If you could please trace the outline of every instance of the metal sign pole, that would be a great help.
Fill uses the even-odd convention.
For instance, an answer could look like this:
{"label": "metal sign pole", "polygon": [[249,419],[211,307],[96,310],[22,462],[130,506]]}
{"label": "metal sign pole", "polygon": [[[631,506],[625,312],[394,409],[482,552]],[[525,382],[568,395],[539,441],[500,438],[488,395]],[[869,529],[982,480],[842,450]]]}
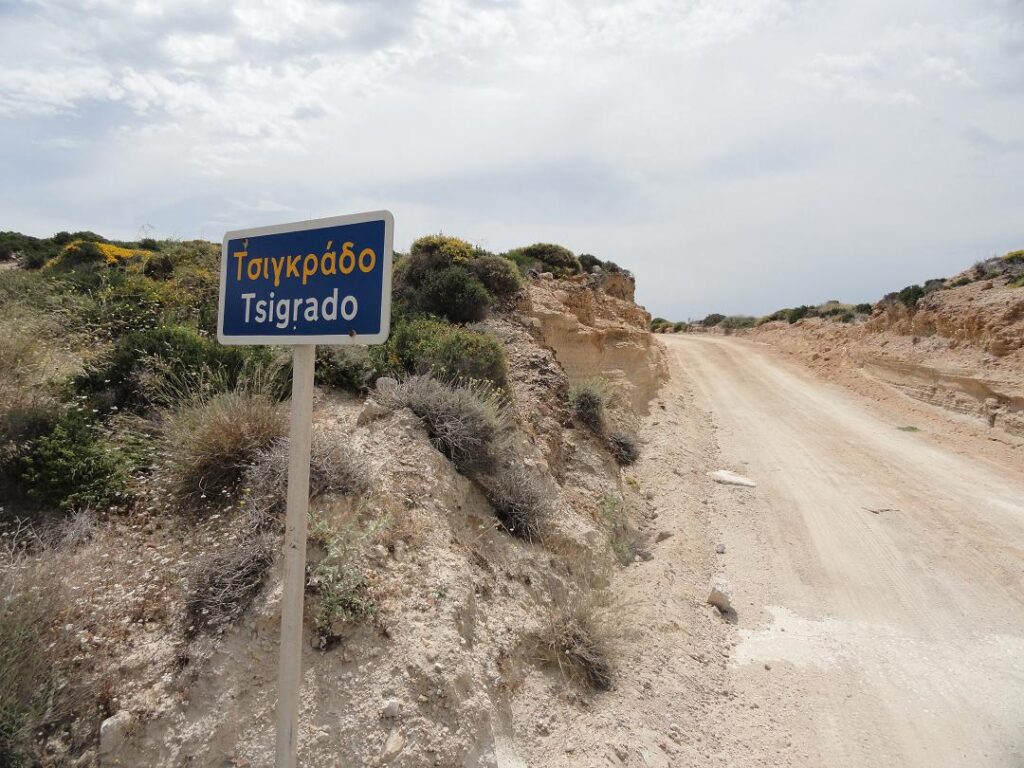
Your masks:
{"label": "metal sign pole", "polygon": [[290,421],[286,524],[283,552],[283,582],[281,604],[281,619],[277,723],[276,768],[296,768],[299,696],[302,676],[301,667],[308,507],[312,412],[315,358],[315,345],[295,345],[293,349],[293,376]]}

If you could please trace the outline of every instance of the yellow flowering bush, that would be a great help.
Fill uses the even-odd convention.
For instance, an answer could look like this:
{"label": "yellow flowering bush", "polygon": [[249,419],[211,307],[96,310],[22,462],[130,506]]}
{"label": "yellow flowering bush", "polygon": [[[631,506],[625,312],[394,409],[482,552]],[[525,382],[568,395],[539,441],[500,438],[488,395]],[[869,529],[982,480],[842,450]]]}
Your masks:
{"label": "yellow flowering bush", "polygon": [[109,243],[78,239],[69,242],[46,267],[53,269],[70,268],[77,264],[102,260],[107,266],[115,266],[128,261],[146,253],[142,250],[126,248]]}

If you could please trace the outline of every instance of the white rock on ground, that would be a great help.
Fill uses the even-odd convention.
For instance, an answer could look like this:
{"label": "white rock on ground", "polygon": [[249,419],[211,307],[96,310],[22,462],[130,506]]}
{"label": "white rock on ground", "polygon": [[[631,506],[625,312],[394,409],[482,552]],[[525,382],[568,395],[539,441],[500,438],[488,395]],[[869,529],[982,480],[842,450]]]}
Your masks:
{"label": "white rock on ground", "polygon": [[708,474],[716,482],[723,484],[751,487],[757,487],[757,482],[751,479],[728,470],[717,470]]}
{"label": "white rock on ground", "polygon": [[406,740],[402,732],[396,729],[389,734],[384,744],[380,757],[382,762],[389,762],[395,758],[401,752],[405,745]]}
{"label": "white rock on ground", "polygon": [[710,593],[707,599],[707,603],[711,604],[724,614],[733,610],[731,603],[731,589],[727,580],[721,576],[717,576],[713,581]]}
{"label": "white rock on ground", "polygon": [[362,426],[385,416],[391,412],[389,409],[372,399],[368,399],[357,419],[357,426]]}
{"label": "white rock on ground", "polygon": [[111,755],[120,749],[124,742],[133,720],[131,713],[126,710],[122,710],[103,721],[100,727],[100,755]]}

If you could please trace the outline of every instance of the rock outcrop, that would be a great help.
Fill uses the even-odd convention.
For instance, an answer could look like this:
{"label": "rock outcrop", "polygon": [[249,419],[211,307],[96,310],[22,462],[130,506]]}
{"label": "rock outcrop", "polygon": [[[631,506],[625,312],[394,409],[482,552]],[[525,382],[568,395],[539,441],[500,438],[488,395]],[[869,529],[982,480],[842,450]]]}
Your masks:
{"label": "rock outcrop", "polygon": [[650,314],[633,302],[634,280],[623,272],[603,275],[587,275],[565,280],[541,279],[533,280],[520,308],[521,313],[532,319],[544,343],[551,348],[571,383],[601,375],[615,383],[626,401],[639,413],[647,413],[648,403],[668,375],[662,346],[649,331]]}

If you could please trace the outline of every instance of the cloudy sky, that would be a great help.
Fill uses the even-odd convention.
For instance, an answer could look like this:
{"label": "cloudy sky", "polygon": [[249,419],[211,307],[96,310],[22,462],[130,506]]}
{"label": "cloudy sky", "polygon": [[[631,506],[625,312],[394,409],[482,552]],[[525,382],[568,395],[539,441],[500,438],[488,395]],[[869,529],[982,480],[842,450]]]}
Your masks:
{"label": "cloudy sky", "polygon": [[91,229],[111,237],[203,237],[217,241],[227,229],[386,207],[395,213],[398,248],[424,233],[444,231],[496,250],[550,240],[629,266],[639,277],[638,298],[657,314],[680,320],[713,311],[753,314],[833,298],[864,301],[906,284],[957,271],[977,259],[1024,246],[1024,1],[1015,0],[595,0],[580,3],[527,0],[231,0],[0,0],[0,227],[44,236],[62,229]]}

